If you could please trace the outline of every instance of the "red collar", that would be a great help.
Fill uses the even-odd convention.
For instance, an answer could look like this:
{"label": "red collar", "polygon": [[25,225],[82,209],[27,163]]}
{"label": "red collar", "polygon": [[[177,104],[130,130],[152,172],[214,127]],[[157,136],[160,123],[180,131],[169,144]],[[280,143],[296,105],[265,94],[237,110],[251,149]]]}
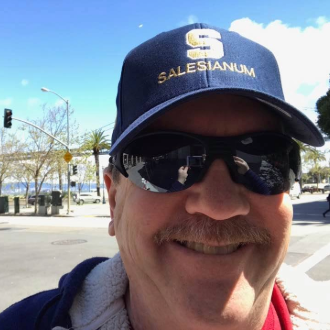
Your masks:
{"label": "red collar", "polygon": [[285,301],[281,292],[276,283],[275,283],[272,295],[271,302],[267,317],[262,330],[292,330],[292,324],[290,319],[290,315]]}

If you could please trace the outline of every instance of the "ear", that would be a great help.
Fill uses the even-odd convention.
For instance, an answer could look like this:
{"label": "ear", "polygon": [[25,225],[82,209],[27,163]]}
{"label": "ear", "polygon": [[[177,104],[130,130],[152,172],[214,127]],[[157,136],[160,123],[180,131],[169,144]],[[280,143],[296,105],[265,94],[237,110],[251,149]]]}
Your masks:
{"label": "ear", "polygon": [[108,227],[108,232],[110,236],[115,236],[114,217],[114,212],[116,205],[116,195],[117,189],[116,191],[116,186],[113,181],[112,175],[108,167],[106,168],[105,168],[103,173],[104,177],[104,181],[106,185],[107,190],[110,209],[110,214],[111,220]]}

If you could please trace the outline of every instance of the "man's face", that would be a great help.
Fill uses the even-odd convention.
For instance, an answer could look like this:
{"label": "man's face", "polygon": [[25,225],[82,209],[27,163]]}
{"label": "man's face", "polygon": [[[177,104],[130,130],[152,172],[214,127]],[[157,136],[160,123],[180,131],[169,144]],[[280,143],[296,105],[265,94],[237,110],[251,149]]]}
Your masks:
{"label": "man's face", "polygon": [[[131,307],[143,309],[153,308],[155,314],[160,320],[162,312],[168,316],[163,318],[168,327],[175,324],[174,329],[260,329],[266,316],[276,273],[285,256],[288,247],[292,214],[292,209],[289,196],[285,194],[265,196],[251,192],[242,186],[233,182],[223,161],[215,160],[202,181],[183,191],[172,193],[155,193],[138,188],[127,179],[121,176],[119,184],[112,184],[109,195],[111,210],[114,221],[110,224],[109,231],[111,235],[116,235],[123,261],[129,278]],[[270,131],[282,131],[278,119],[257,102],[243,97],[224,95],[214,95],[191,101],[169,112],[155,122],[149,129],[154,130],[173,130],[211,136],[233,136],[251,132]],[[199,230],[203,223],[214,224],[229,234],[219,242],[211,237],[201,234],[198,242],[190,242],[189,247],[180,245],[174,239],[159,245],[154,241],[165,229],[174,228],[173,238],[175,238],[175,228],[182,226]],[[270,242],[262,241],[258,244],[251,242],[237,249],[237,242],[244,241],[251,230],[269,235]],[[235,225],[239,227],[242,222],[243,229],[239,235],[234,229]]]}

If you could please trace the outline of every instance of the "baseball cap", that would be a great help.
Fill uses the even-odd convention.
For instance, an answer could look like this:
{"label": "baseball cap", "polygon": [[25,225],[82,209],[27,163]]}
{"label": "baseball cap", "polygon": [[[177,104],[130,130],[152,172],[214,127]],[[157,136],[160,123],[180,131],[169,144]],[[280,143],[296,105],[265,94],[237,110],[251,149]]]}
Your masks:
{"label": "baseball cap", "polygon": [[112,146],[109,154],[114,155],[142,130],[157,118],[182,102],[211,93],[233,94],[248,97],[262,102],[281,117],[288,135],[312,146],[321,146],[325,143],[322,135],[316,127],[304,114],[284,100],[279,69],[275,57],[267,48],[236,33],[202,23],[196,23],[162,33],[136,47],[126,57],[123,64],[117,97],[117,115],[116,122],[112,137]]}

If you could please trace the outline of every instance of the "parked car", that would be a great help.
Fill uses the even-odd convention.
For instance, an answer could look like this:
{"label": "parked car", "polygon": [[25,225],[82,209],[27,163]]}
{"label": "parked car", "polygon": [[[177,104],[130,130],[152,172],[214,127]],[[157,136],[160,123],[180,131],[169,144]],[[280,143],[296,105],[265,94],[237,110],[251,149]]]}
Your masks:
{"label": "parked car", "polygon": [[92,193],[80,193],[82,194],[78,194],[75,200],[77,204],[79,204],[81,205],[85,203],[92,203],[90,202],[96,203],[100,203],[101,201],[101,197],[96,195]]}
{"label": "parked car", "polygon": [[[34,194],[32,197],[31,195],[28,199],[28,204],[33,205],[35,204],[36,197]],[[40,196],[38,196],[38,200],[40,200]]]}
{"label": "parked car", "polygon": [[304,186],[302,189],[303,194],[304,192],[308,192],[312,194],[316,192],[319,192],[324,193],[325,189],[324,191],[324,188],[319,188],[321,187],[317,188],[316,186]]}
{"label": "parked car", "polygon": [[[28,198],[28,204],[33,205],[35,205],[36,201],[36,197],[37,196],[33,195]],[[45,197],[46,195],[46,203],[49,204],[51,203],[51,196],[46,194]],[[39,196],[38,194],[38,201],[40,201],[41,196],[45,194],[41,193],[40,194]]]}
{"label": "parked car", "polygon": [[330,192],[330,185],[325,185],[323,188],[324,192]]}
{"label": "parked car", "polygon": [[311,192],[311,187],[306,185],[302,187],[302,191],[303,193],[307,192]]}

